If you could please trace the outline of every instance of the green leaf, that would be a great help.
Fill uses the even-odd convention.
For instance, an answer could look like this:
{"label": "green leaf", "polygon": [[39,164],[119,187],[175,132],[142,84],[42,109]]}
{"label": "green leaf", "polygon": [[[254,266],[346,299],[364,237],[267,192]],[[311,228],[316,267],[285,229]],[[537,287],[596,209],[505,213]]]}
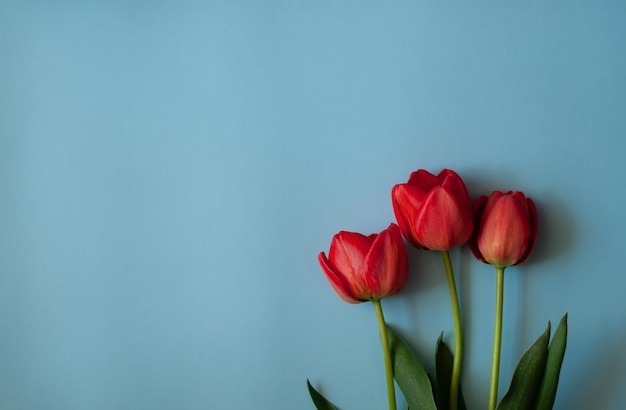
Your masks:
{"label": "green leaf", "polygon": [[541,382],[546,362],[550,332],[550,322],[549,322],[546,330],[522,357],[515,371],[508,391],[498,406],[498,410],[527,410],[532,408],[537,390]]}
{"label": "green leaf", "polygon": [[[441,333],[437,341],[435,356],[436,380],[436,388],[437,410],[449,410],[449,396],[453,363],[453,354],[442,338],[444,333]],[[460,386],[459,387],[458,410],[466,410],[466,408]]]}
{"label": "green leaf", "polygon": [[395,380],[403,393],[411,410],[437,410],[433,395],[431,383],[427,374],[415,356],[399,337],[388,327],[387,327]]}
{"label": "green leaf", "polygon": [[544,374],[537,396],[537,401],[536,410],[550,410],[553,406],[557,390],[560,371],[566,348],[567,330],[567,312],[561,320],[555,332],[549,347]]}
{"label": "green leaf", "polygon": [[315,405],[317,410],[338,410],[340,409],[328,400],[316,390],[315,390],[307,378],[307,384],[309,392],[313,402]]}

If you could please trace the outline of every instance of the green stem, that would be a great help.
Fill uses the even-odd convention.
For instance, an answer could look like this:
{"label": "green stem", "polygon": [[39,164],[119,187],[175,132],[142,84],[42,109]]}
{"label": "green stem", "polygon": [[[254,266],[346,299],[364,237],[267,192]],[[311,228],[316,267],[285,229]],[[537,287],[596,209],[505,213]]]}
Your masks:
{"label": "green stem", "polygon": [[454,325],[454,336],[455,344],[454,348],[453,365],[450,386],[449,406],[450,410],[456,410],[458,405],[458,397],[462,358],[462,337],[461,316],[453,269],[448,251],[442,251],[443,260],[445,267],[451,301]]}
{"label": "green stem", "polygon": [[488,406],[488,410],[495,410],[497,402],[498,391],[499,371],[501,346],[502,328],[503,304],[504,272],[505,267],[496,267],[496,309],[494,329],[493,350],[492,354],[491,377]]}
{"label": "green stem", "polygon": [[389,408],[391,410],[396,410],[396,404],[393,374],[393,370],[390,349],[386,326],[380,300],[372,300],[376,312],[378,323],[383,352],[386,374],[387,390],[388,394]]}

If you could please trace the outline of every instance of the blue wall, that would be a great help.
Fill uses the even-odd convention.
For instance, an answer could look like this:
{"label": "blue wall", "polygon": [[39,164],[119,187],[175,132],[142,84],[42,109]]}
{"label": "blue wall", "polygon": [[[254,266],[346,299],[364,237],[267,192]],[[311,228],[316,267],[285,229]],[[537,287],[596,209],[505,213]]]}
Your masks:
{"label": "blue wall", "polygon": [[[540,233],[535,254],[525,266],[507,269],[501,388],[503,394],[518,359],[551,319],[553,324],[569,311],[570,335],[556,409],[624,409],[626,317],[624,259],[626,146],[626,6],[619,2],[440,3],[347,1],[184,2],[162,1],[19,2],[7,0],[0,7],[0,409],[312,409],[304,383],[307,378],[344,409],[383,409],[386,405],[383,364],[372,304],[348,305],[334,295],[315,259],[339,229],[375,233],[393,221],[389,190],[419,167],[435,172],[445,167],[461,173],[474,196],[494,190],[522,190],[536,201],[540,215]],[[411,276],[404,292],[383,302],[387,319],[406,337],[428,367],[439,331],[450,337],[453,323],[439,254],[411,250]],[[470,408],[486,408],[495,282],[492,267],[477,263],[465,247],[452,253],[458,276],[466,337],[463,385]]]}

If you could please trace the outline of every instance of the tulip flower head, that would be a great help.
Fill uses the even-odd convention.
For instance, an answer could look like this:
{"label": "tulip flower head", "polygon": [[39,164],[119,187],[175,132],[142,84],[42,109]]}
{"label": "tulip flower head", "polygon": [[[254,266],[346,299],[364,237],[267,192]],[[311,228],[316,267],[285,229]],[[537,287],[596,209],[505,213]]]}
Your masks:
{"label": "tulip flower head", "polygon": [[454,247],[460,246],[467,242],[472,235],[473,225],[471,200],[467,189],[463,181],[458,174],[451,170],[445,169],[435,176],[424,170],[420,169],[412,173],[407,183],[395,185],[392,190],[392,199],[394,211],[398,224],[405,238],[414,246],[420,249],[447,251]]}
{"label": "tulip flower head", "polygon": [[511,192],[503,193],[495,190],[489,197],[481,196],[475,201],[474,208],[475,232],[470,245],[473,254],[480,261],[497,267],[504,268],[520,264],[526,261],[532,252],[537,238],[538,226],[536,206],[530,198],[526,198],[522,192]]}
{"label": "tulip flower head", "polygon": [[396,294],[404,287],[408,274],[408,259],[400,231],[397,225],[391,224],[388,228],[379,233],[366,236],[359,233],[341,231],[333,237],[330,247],[328,257],[322,251],[317,258],[329,282],[338,295],[346,302],[353,303],[376,300]]}

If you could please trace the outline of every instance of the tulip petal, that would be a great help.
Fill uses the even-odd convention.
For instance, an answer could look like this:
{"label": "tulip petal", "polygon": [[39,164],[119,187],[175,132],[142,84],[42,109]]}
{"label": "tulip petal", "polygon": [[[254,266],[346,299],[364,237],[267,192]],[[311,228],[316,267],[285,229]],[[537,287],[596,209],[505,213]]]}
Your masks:
{"label": "tulip petal", "polygon": [[415,222],[417,218],[417,213],[427,195],[420,188],[407,184],[398,184],[392,190],[392,201],[395,216],[401,231],[405,238],[414,246],[420,249],[426,248],[419,240],[415,234]]}
{"label": "tulip petal", "polygon": [[419,168],[419,170],[412,172],[407,183],[409,185],[419,188],[422,192],[427,193],[433,188],[440,185],[441,181],[438,176],[436,176],[425,170]]}
{"label": "tulip petal", "polygon": [[409,212],[403,205],[406,200],[405,198],[406,194],[404,184],[397,184],[392,189],[392,204],[394,213],[399,227],[404,237],[411,241],[409,231],[409,227],[408,222],[405,215],[405,212]]}
{"label": "tulip petal", "polygon": [[488,200],[483,215],[480,232],[477,238],[477,244],[484,258],[492,265],[502,267],[512,266],[519,262],[528,249],[531,234],[529,217],[526,202],[520,202],[518,197],[506,193],[493,201]]}
{"label": "tulip petal", "polygon": [[364,269],[364,259],[371,246],[373,239],[358,233],[342,231],[333,237],[329,252],[329,259],[336,268],[343,272],[362,272]]}
{"label": "tulip petal", "polygon": [[488,200],[487,196],[483,195],[476,199],[474,204],[473,209],[474,231],[470,243],[470,249],[476,259],[484,263],[487,263],[485,259],[481,253],[479,248],[477,244],[477,236],[480,230],[481,226],[482,215],[483,215],[485,206]]}
{"label": "tulip petal", "polygon": [[405,286],[408,276],[409,266],[408,257],[401,233],[397,225],[392,223],[389,228],[391,240],[395,250],[394,256],[395,264],[394,263],[395,271],[395,278],[393,282],[393,289],[390,291],[394,294],[399,292]]}
{"label": "tulip petal", "polygon": [[441,181],[441,187],[449,192],[454,195],[459,203],[468,204],[467,208],[469,209],[471,205],[471,199],[468,190],[460,176],[452,170],[445,169],[440,172],[438,177]]}
{"label": "tulip petal", "polygon": [[472,233],[471,214],[471,204],[461,204],[457,201],[456,197],[447,190],[439,187],[432,190],[416,216],[414,223],[416,227],[416,235],[424,246],[429,249],[436,250],[447,250],[465,243],[470,237]]}
{"label": "tulip petal", "polygon": [[335,291],[339,297],[343,300],[348,303],[354,304],[362,302],[354,297],[352,295],[350,287],[342,278],[339,274],[336,273],[330,265],[330,263],[325,254],[321,252],[318,257],[318,260],[327,279],[331,286]]}
{"label": "tulip petal", "polygon": [[497,203],[500,198],[505,195],[505,194],[500,191],[493,191],[489,197],[488,198],[484,206],[483,213],[482,212],[483,217],[490,212],[495,203]]}
{"label": "tulip petal", "polygon": [[381,232],[374,241],[366,257],[366,279],[374,299],[392,295],[398,293],[405,285],[408,274],[408,261],[401,234],[397,225],[391,224],[389,228]]}
{"label": "tulip petal", "polygon": [[366,256],[371,246],[373,239],[359,233],[340,231],[332,240],[328,258],[332,267],[335,272],[340,272],[343,277],[343,282],[348,288],[352,296],[359,300],[368,300],[371,295],[365,276],[367,268],[365,261]]}

